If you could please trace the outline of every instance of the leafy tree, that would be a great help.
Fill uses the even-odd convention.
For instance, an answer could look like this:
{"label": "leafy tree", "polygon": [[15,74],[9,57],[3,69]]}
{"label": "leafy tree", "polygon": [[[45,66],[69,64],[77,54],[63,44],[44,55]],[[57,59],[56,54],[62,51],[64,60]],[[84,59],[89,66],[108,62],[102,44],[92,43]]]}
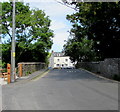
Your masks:
{"label": "leafy tree", "polygon": [[71,60],[74,62],[75,62],[90,61],[95,59],[95,55],[93,47],[93,42],[94,44],[93,40],[88,40],[87,38],[83,38],[82,37],[81,42],[75,41],[74,39],[70,39],[67,43],[68,44],[64,45],[65,54],[70,56]]}
{"label": "leafy tree", "polygon": [[[30,18],[29,19],[30,13],[30,8],[27,3],[25,6],[24,4],[20,2],[16,2],[16,33],[20,33],[19,32],[23,33],[23,29],[24,31],[26,27],[30,25],[28,24],[27,20],[28,22]],[[2,36],[4,39],[7,35],[8,36],[10,37],[9,41],[11,41],[12,35],[11,28],[12,30],[12,2],[8,3],[10,2],[5,2],[3,3],[2,4]]]}
{"label": "leafy tree", "polygon": [[120,57],[120,52],[119,54],[118,49],[120,49],[120,36],[119,38],[120,32],[120,3],[118,2],[111,3],[107,2],[97,2],[93,3],[75,3],[74,4],[76,8],[76,13],[75,13],[71,15],[67,15],[67,19],[72,23],[73,28],[71,29],[71,33],[73,36],[78,42],[81,41],[81,38],[86,37],[90,40],[93,39],[94,43],[94,48],[97,55],[101,60],[105,58],[116,58]]}
{"label": "leafy tree", "polygon": [[[51,21],[48,16],[47,17],[43,10],[35,9],[30,10],[29,4],[24,5],[24,3],[18,2],[16,2],[16,35],[15,33],[16,39],[16,63],[21,62],[30,61],[37,61],[46,62],[48,52],[51,48],[52,44],[53,31],[49,28],[50,26]],[[10,62],[10,55],[12,32],[11,33],[12,25],[12,3],[10,2],[3,2],[2,5],[2,34],[2,38],[10,37],[9,38],[6,43],[5,41],[3,44],[3,50],[2,48],[3,56],[3,61],[8,62]]]}

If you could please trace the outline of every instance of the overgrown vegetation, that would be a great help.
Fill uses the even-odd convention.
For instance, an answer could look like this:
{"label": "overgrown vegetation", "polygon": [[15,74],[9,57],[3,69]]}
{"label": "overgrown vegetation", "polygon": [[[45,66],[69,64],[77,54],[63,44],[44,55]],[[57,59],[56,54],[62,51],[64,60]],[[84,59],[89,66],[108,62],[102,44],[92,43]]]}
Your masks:
{"label": "overgrown vegetation", "polygon": [[69,55],[72,61],[74,62],[89,61],[96,59],[95,58],[95,53],[93,48],[93,44],[94,44],[93,40],[89,40],[86,38],[81,38],[81,41],[77,41],[76,39],[69,39],[69,40],[65,46],[64,44],[64,47],[66,55]]}
{"label": "overgrown vegetation", "polygon": [[27,76],[31,74],[32,72],[31,71],[27,71],[25,74],[25,76]]}

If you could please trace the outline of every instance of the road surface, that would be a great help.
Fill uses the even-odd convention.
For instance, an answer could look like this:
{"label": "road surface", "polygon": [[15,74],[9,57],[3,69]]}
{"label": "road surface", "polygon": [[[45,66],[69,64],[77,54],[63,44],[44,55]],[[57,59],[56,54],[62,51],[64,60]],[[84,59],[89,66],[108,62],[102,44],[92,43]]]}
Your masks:
{"label": "road surface", "polygon": [[111,81],[106,80],[98,78],[95,76],[82,70],[74,69],[54,69],[56,70],[52,70],[47,74],[44,77],[33,80],[26,83],[20,84],[12,84],[3,86],[3,104],[2,108],[5,110],[118,110],[118,84]]}

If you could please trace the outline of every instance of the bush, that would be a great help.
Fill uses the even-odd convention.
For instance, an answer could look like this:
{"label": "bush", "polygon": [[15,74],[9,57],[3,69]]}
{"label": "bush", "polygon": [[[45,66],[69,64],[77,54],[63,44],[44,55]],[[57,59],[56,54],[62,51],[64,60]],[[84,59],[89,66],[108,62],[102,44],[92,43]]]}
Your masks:
{"label": "bush", "polygon": [[25,76],[29,76],[27,75],[31,74],[31,71],[27,71],[25,74]]}
{"label": "bush", "polygon": [[113,78],[115,80],[120,81],[120,75],[115,75],[117,74],[113,75],[112,79]]}

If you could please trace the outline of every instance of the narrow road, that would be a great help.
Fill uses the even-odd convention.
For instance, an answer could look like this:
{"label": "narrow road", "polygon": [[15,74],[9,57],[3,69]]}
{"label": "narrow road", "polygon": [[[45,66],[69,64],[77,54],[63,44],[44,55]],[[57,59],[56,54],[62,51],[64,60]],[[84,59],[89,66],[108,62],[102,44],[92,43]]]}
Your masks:
{"label": "narrow road", "polygon": [[47,74],[43,77],[36,80],[33,80],[29,82],[22,84],[12,84],[3,86],[3,109],[6,110],[118,110],[118,84],[110,81],[98,78],[95,76],[91,74],[81,70],[75,69],[54,69],[56,70],[52,70]]}
{"label": "narrow road", "polygon": [[0,112],[2,109],[2,86],[0,84]]}

